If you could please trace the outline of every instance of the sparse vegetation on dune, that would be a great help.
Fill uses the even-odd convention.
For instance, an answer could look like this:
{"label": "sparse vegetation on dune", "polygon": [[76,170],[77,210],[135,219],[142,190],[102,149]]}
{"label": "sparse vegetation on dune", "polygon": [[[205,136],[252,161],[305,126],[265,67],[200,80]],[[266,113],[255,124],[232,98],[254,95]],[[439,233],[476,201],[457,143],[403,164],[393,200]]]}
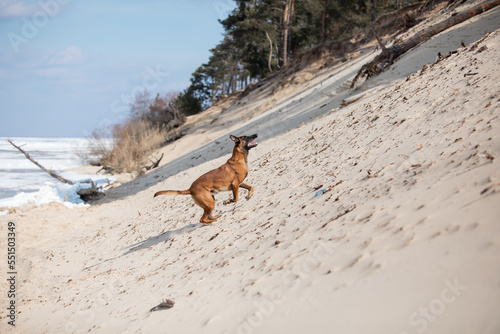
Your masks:
{"label": "sparse vegetation on dune", "polygon": [[160,147],[167,140],[166,132],[162,131],[159,127],[145,121],[136,120],[132,120],[123,124],[115,125],[112,130],[113,142],[111,149],[102,157],[101,164],[104,166],[111,167],[114,173],[134,173],[138,175],[142,174],[144,171],[143,167],[146,165],[148,157],[152,151]]}
{"label": "sparse vegetation on dune", "polygon": [[122,123],[116,124],[110,128],[106,128],[94,130],[88,140],[87,153],[81,157],[92,165],[102,166],[108,173],[132,173],[136,175],[142,175],[146,169],[150,169],[146,166],[151,163],[150,154],[166,143],[179,137],[175,129],[185,122],[185,117],[177,108],[174,102],[177,94],[169,94],[162,97],[158,94],[155,99],[151,99],[148,90],[137,94],[135,102],[130,105],[130,117]]}

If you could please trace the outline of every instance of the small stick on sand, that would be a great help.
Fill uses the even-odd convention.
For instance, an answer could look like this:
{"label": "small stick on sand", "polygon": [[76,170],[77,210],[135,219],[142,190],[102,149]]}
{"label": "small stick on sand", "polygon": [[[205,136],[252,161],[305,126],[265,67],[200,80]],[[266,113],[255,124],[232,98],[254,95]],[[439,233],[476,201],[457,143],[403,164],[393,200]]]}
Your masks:
{"label": "small stick on sand", "polygon": [[150,309],[150,313],[151,312],[159,310],[172,308],[174,306],[175,302],[171,300],[167,299],[166,298],[163,302],[156,306]]}

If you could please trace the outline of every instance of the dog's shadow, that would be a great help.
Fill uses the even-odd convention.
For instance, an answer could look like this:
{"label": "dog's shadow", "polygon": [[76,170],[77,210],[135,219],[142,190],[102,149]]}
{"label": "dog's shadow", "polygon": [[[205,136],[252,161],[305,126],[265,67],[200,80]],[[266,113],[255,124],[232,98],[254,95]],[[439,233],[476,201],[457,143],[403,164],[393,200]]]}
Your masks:
{"label": "dog's shadow", "polygon": [[199,223],[194,223],[196,224],[191,224],[178,229],[167,231],[160,234],[156,236],[150,237],[147,239],[126,247],[122,249],[129,249],[122,255],[124,256],[129,254],[143,249],[152,247],[158,244],[163,243],[167,241],[176,235],[193,232],[193,231],[206,226],[205,224]]}
{"label": "dog's shadow", "polygon": [[93,268],[102,264],[119,258],[140,250],[152,247],[163,242],[163,243],[172,238],[173,236],[185,233],[190,233],[207,225],[200,223],[195,224],[191,224],[178,229],[167,231],[160,234],[156,236],[150,237],[145,240],[141,241],[129,246],[122,248],[122,250],[128,249],[127,251],[121,255],[111,258],[110,258],[98,263],[84,268],[86,270]]}

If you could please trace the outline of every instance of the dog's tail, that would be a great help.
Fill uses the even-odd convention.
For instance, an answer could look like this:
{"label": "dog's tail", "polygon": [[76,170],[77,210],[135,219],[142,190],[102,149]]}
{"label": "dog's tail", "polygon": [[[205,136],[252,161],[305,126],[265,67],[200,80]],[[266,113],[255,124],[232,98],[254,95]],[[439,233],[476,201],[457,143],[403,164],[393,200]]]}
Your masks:
{"label": "dog's tail", "polygon": [[191,193],[191,191],[189,190],[185,190],[181,191],[177,190],[165,190],[163,191],[159,191],[154,194],[154,197],[161,195],[190,195]]}

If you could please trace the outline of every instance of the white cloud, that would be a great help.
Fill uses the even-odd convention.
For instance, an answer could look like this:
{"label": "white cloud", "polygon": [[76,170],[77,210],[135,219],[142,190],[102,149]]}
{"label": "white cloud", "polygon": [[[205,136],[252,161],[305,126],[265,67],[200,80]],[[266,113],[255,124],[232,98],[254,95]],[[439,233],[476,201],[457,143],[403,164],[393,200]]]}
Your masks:
{"label": "white cloud", "polygon": [[67,77],[70,73],[70,72],[67,68],[61,67],[54,67],[50,68],[38,69],[34,71],[37,75],[44,77],[55,78],[60,78]]}
{"label": "white cloud", "polygon": [[89,83],[88,69],[75,67],[49,67],[45,68],[39,68],[33,71],[33,74],[37,76],[41,81],[51,85],[55,85],[62,88],[62,86],[66,87],[69,85],[80,85]]}
{"label": "white cloud", "polygon": [[91,57],[81,49],[75,46],[71,46],[60,51],[44,52],[37,50],[25,50],[18,53],[9,53],[4,55],[0,55],[0,79],[13,78],[25,78],[32,81],[34,76],[47,79],[62,81],[70,83],[81,82],[88,77],[87,71],[89,67],[88,61]]}
{"label": "white cloud", "polygon": [[0,0],[0,18],[16,18],[28,16],[32,16],[33,15],[40,10],[39,6],[35,4],[28,4],[24,1],[8,0]]}
{"label": "white cloud", "polygon": [[79,48],[75,46],[71,46],[66,49],[62,51],[56,52],[49,56],[47,61],[47,65],[52,66],[67,66],[78,65],[84,62],[88,58],[86,54]]}

